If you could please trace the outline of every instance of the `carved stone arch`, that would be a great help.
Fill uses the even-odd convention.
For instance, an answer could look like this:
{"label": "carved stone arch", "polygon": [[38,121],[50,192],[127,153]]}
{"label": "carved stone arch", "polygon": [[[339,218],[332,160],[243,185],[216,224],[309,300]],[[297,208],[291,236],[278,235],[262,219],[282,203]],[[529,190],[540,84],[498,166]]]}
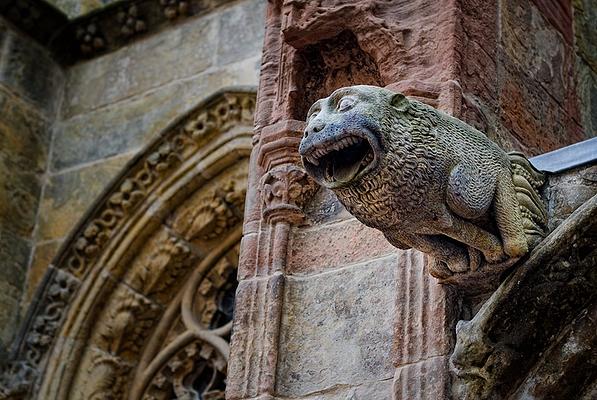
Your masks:
{"label": "carved stone arch", "polygon": [[88,212],[63,246],[48,270],[31,306],[13,353],[9,373],[14,385],[7,392],[15,398],[60,399],[145,399],[194,398],[195,391],[208,393],[211,399],[223,398],[232,309],[247,182],[248,161],[251,150],[255,96],[254,90],[242,88],[218,92],[177,120],[130,162]]}

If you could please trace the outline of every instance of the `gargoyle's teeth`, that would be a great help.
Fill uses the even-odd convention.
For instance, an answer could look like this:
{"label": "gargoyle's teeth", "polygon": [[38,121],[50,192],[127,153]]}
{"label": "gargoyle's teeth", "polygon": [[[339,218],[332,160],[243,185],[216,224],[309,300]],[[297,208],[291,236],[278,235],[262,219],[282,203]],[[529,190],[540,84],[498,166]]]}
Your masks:
{"label": "gargoyle's teeth", "polygon": [[361,165],[366,166],[370,164],[373,160],[374,157],[372,153],[368,153],[364,159],[362,160]]}
{"label": "gargoyle's teeth", "polygon": [[318,167],[319,163],[318,159],[310,155],[305,157],[309,163],[313,164]]}
{"label": "gargoyle's teeth", "polygon": [[[320,166],[320,160],[325,156],[329,154],[334,151],[340,151],[352,146],[362,143],[363,139],[355,136],[350,136],[341,139],[337,141],[331,143],[329,142],[318,148],[314,148],[307,153],[304,157],[310,163],[316,166]],[[372,161],[373,157],[369,156],[363,162],[368,162]],[[333,179],[332,175],[329,177]]]}

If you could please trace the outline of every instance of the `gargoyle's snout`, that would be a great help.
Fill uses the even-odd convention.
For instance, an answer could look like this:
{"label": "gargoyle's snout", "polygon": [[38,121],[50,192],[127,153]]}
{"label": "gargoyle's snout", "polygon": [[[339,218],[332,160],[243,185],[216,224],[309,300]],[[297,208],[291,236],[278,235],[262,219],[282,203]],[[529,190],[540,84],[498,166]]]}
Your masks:
{"label": "gargoyle's snout", "polygon": [[333,141],[339,130],[332,124],[327,124],[326,122],[319,119],[315,119],[308,124],[304,132],[304,136],[299,146],[299,154],[304,157],[316,149],[325,147],[325,143],[328,142]]}
{"label": "gargoyle's snout", "polygon": [[337,120],[325,122],[321,117],[316,117],[308,124],[299,147],[299,151],[306,169],[317,181],[326,186],[332,188],[343,186],[370,170],[375,159],[375,149],[379,148],[377,138],[363,123],[352,118],[341,118]]}
{"label": "gargoyle's snout", "polygon": [[308,124],[307,128],[305,130],[305,137],[312,135],[321,131],[326,127],[326,123],[323,121],[317,119]]}

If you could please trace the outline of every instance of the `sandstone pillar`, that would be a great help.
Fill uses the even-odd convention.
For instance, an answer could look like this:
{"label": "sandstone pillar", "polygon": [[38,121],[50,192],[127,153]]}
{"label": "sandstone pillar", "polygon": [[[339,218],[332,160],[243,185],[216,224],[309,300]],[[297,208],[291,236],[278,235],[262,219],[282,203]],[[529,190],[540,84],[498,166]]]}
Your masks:
{"label": "sandstone pillar", "polygon": [[[407,1],[328,1],[271,0],[268,5],[265,37],[241,255],[235,319],[228,378],[227,399],[273,398],[364,399],[440,399],[449,397],[451,380],[446,363],[453,346],[455,321],[467,314],[449,288],[441,286],[425,272],[426,257],[414,250],[399,251],[390,246],[379,232],[366,228],[345,211],[331,192],[315,186],[302,170],[297,151],[309,105],[342,86],[365,84],[389,87],[472,123],[507,149],[522,149],[536,154],[583,138],[574,107],[574,85],[567,81],[548,88],[539,81],[538,71],[525,72],[519,56],[525,50],[514,47],[518,24],[527,24],[530,36],[539,31],[555,39],[554,49],[562,56],[556,67],[563,70],[570,66],[570,44],[561,29],[551,24],[533,2],[477,2],[473,0]],[[551,102],[551,97],[539,94],[556,90],[565,102]],[[539,138],[540,122],[553,131]],[[522,46],[535,47],[534,39],[522,39]],[[522,105],[531,98],[535,102],[525,109]]]}

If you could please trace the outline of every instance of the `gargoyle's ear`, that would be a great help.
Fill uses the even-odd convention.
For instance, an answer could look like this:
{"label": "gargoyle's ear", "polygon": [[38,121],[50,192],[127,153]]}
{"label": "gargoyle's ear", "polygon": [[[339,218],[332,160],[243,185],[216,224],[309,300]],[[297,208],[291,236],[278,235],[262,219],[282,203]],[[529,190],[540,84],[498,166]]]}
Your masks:
{"label": "gargoyle's ear", "polygon": [[391,105],[400,111],[405,111],[407,110],[409,106],[409,102],[407,98],[402,94],[401,93],[397,93],[393,95],[392,96],[391,101]]}

